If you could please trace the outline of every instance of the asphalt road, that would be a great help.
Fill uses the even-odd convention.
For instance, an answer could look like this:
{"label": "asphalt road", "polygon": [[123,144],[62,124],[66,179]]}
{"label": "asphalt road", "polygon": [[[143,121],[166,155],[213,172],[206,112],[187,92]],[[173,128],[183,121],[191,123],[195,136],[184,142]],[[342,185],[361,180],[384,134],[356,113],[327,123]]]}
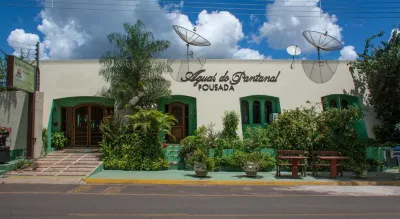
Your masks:
{"label": "asphalt road", "polygon": [[280,191],[275,187],[205,186],[130,185],[101,185],[97,186],[81,185],[69,185],[1,184],[0,189],[0,218],[12,218],[35,219],[54,218],[58,219],[71,218],[169,218],[173,219],[186,218],[261,218],[306,219],[313,218],[324,219],[328,218],[341,219],[370,219],[374,218],[385,219],[400,218],[400,196],[353,196],[333,195],[311,192],[301,192],[292,190]]}

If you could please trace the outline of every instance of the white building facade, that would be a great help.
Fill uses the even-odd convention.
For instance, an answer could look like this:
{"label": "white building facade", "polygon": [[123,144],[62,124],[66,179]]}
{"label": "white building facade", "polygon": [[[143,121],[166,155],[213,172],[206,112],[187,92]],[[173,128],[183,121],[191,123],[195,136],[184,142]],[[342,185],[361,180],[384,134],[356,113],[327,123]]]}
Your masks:
{"label": "white building facade", "polygon": [[[171,81],[172,98],[160,101],[158,106],[159,110],[171,113],[177,117],[180,123],[172,130],[178,140],[192,134],[197,127],[214,123],[217,130],[222,130],[222,117],[227,110],[237,111],[241,116],[240,135],[245,128],[270,123],[273,116],[287,109],[305,106],[307,101],[314,102],[321,102],[321,98],[328,97],[330,103],[343,108],[349,104],[358,103],[358,97],[343,94],[349,92],[355,87],[346,61],[340,61],[335,73],[329,81],[319,84],[312,81],[307,75],[300,61],[295,61],[291,68],[292,60],[207,60],[203,67],[186,74],[177,77],[176,73],[181,65],[177,62],[172,64],[173,74],[166,73],[165,77]],[[96,146],[101,138],[98,127],[102,118],[113,110],[114,101],[99,96],[100,92],[107,84],[99,74],[100,65],[98,60],[79,60],[57,61],[41,61],[40,91],[44,93],[43,122],[50,132],[62,131],[70,138],[71,146]],[[366,112],[364,120],[359,128],[364,130],[366,137],[373,137],[372,126],[378,122],[373,112]]]}

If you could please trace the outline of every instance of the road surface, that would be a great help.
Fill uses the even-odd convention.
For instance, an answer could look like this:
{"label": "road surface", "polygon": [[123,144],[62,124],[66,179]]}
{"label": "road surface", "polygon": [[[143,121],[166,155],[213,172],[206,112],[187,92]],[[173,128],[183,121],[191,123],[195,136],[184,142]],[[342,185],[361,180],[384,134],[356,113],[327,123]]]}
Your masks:
{"label": "road surface", "polygon": [[[0,218],[42,219],[49,218],[63,219],[68,218],[169,218],[173,219],[188,218],[256,218],[303,219],[317,218],[322,219],[371,219],[375,218],[384,219],[400,218],[400,196],[355,196],[357,195],[347,196],[345,192],[336,194],[311,191],[304,192],[299,189],[281,187],[201,186],[134,185],[69,185],[1,184],[0,189]],[[369,187],[369,189],[379,189],[379,187]],[[390,189],[400,189],[394,187]]]}

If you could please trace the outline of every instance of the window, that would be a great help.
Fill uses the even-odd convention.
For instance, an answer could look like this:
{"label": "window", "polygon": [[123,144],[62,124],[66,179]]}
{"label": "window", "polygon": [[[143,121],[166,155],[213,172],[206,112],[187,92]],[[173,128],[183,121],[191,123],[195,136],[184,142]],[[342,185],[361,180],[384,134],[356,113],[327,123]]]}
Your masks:
{"label": "window", "polygon": [[329,95],[321,98],[321,99],[323,103],[323,109],[324,111],[330,108],[347,109],[348,109],[350,105],[355,105],[359,106],[359,104],[358,97],[350,95],[344,94],[332,94],[334,95]]}
{"label": "window", "polygon": [[272,111],[272,102],[270,100],[266,100],[265,103],[265,109],[264,114],[265,112],[265,117],[266,123],[271,124],[272,121],[270,119],[270,114],[274,113]]}
{"label": "window", "polygon": [[341,99],[341,109],[348,109],[348,106],[349,104],[347,100],[343,99],[342,101]]}
{"label": "window", "polygon": [[249,124],[249,102],[245,100],[242,100],[241,103],[241,116],[242,124]]}
{"label": "window", "polygon": [[280,113],[280,107],[279,98],[270,96],[262,95],[251,95],[253,96],[240,97],[240,108],[242,124],[242,128],[243,134],[247,128],[251,128],[257,126],[264,126],[271,123],[270,115],[274,113]]}
{"label": "window", "polygon": [[257,100],[253,102],[253,124],[261,124],[261,106],[260,101]]}
{"label": "window", "polygon": [[337,104],[336,100],[332,99],[330,102],[329,106],[331,107],[329,108],[337,108]]}

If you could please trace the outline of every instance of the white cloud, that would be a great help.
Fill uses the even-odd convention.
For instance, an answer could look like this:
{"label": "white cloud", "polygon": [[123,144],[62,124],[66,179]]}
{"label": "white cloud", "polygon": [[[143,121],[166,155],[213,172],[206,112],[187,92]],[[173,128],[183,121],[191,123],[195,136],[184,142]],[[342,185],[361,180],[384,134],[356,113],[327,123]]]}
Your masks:
{"label": "white cloud", "polygon": [[346,46],[341,49],[340,52],[341,56],[340,54],[339,60],[356,60],[358,57],[356,50],[355,52],[355,47],[350,45],[348,46]]}
{"label": "white cloud", "polygon": [[[173,29],[171,25],[179,25],[189,29],[196,27],[198,33],[207,39],[211,42],[211,46],[207,47],[189,47],[194,52],[194,56],[210,58],[266,58],[256,50],[245,48],[240,48],[239,43],[245,37],[241,22],[233,15],[226,12],[208,12],[205,10],[199,13],[196,23],[192,24],[187,15],[181,14],[169,13],[165,10],[174,11],[179,10],[183,5],[183,0],[179,4],[162,6],[158,2],[152,1],[134,1],[135,4],[125,1],[116,1],[112,3],[120,6],[107,6],[109,11],[69,10],[60,10],[44,9],[40,14],[41,22],[37,29],[44,35],[44,39],[43,43],[50,58],[55,59],[70,59],[97,58],[107,50],[112,48],[106,36],[113,32],[117,32],[124,33],[123,24],[127,22],[134,24],[137,19],[141,19],[146,26],[146,28],[154,33],[156,39],[165,39],[171,41],[171,48],[165,52],[165,57],[171,57],[178,58],[183,57],[186,53],[186,48],[185,43],[181,41]],[[107,7],[100,5],[109,3],[109,0],[88,0],[88,2],[96,2],[96,8]],[[110,11],[110,10],[123,9],[132,11]],[[68,3],[64,3],[61,7],[68,7]],[[94,8],[94,6],[85,6],[88,8]],[[147,12],[149,11],[157,11],[158,13]]]}
{"label": "white cloud", "polygon": [[233,59],[268,59],[268,60],[272,59],[272,56],[269,56],[265,57],[265,56],[261,54],[257,51],[251,49],[245,48],[246,49],[241,49],[237,50],[237,52],[233,54]]}
{"label": "white cloud", "polygon": [[[258,35],[253,35],[253,42],[259,43],[262,39],[267,39],[269,47],[276,49],[285,49],[289,46],[294,45],[298,45],[304,53],[315,51],[315,50],[304,38],[302,34],[304,30],[310,30],[322,32],[328,31],[328,34],[336,38],[340,41],[343,39],[341,34],[342,28],[336,24],[337,20],[336,16],[325,13],[324,12],[320,18],[320,9],[318,6],[318,0],[311,0],[308,2],[304,2],[304,0],[281,0],[267,5],[267,15],[266,13],[267,21],[260,27]],[[302,7],[292,7],[294,6],[304,6]],[[306,16],[315,16],[313,17],[304,17]]]}
{"label": "white cloud", "polygon": [[[15,30],[11,32],[7,40],[8,44],[14,49],[13,55],[17,56],[21,56],[21,51],[25,58],[30,59],[34,59],[36,55],[36,45],[38,41],[39,43],[39,36],[35,34],[27,33],[22,29],[15,29]],[[44,51],[45,47],[44,43],[40,43],[39,46],[40,51]],[[48,58],[47,54],[43,53],[38,55],[43,59],[47,59]]]}

